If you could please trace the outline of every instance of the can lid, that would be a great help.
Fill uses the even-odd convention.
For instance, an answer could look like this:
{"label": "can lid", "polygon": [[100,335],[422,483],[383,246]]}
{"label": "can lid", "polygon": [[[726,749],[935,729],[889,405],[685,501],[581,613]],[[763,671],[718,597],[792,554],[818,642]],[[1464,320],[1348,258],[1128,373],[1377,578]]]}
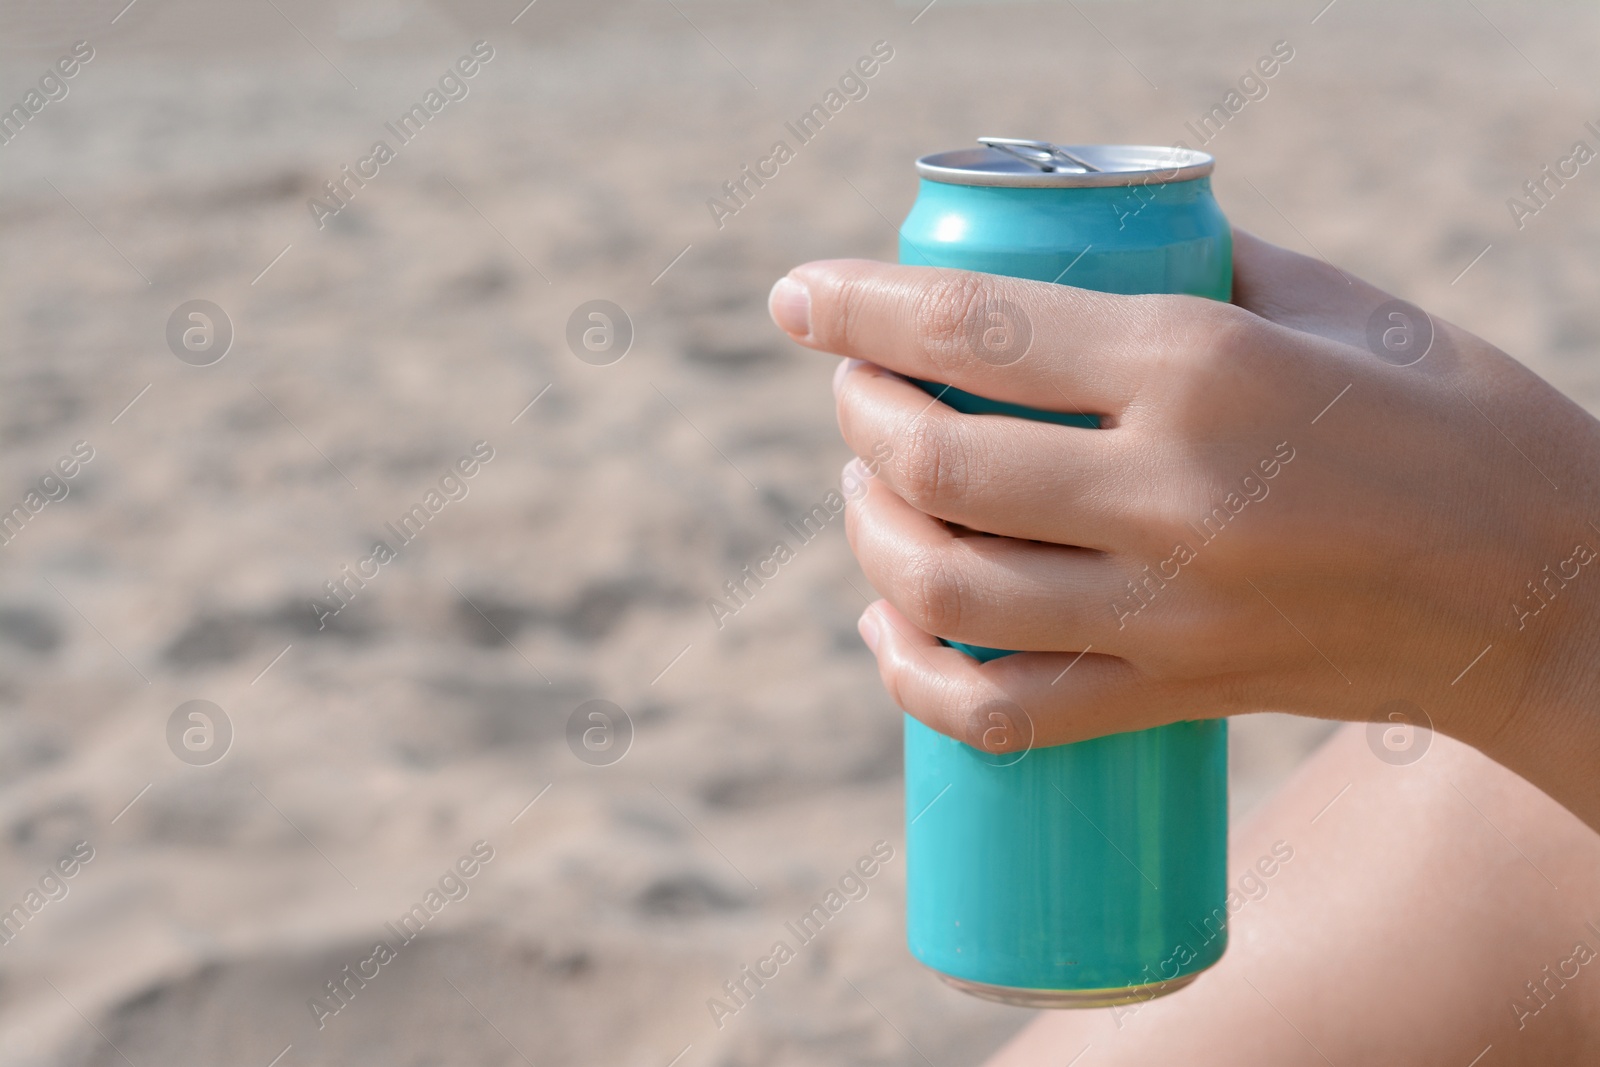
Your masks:
{"label": "can lid", "polygon": [[918,175],[929,180],[960,185],[1026,187],[1094,187],[1157,184],[1186,181],[1210,175],[1215,162],[1211,155],[1179,146],[1165,147],[1141,145],[1057,145],[1050,142],[981,136],[980,147],[936,153],[917,159]]}

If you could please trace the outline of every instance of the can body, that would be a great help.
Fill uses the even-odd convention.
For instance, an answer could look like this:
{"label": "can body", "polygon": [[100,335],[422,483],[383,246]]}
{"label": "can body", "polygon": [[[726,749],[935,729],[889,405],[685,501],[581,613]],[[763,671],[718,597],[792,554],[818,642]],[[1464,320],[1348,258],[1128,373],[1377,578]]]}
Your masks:
{"label": "can body", "polygon": [[[1181,987],[1220,958],[1226,946],[1227,730],[1224,719],[1203,719],[998,757],[937,733],[908,716],[905,721],[909,947],[916,958],[968,993],[1035,1007],[1089,1007],[1146,999]],[[1090,188],[1007,187],[955,184],[925,179],[900,235],[900,262],[1015,276],[1115,293],[1184,293],[1227,301],[1231,292],[1231,234],[1206,178]],[[1006,404],[925,382],[946,403],[968,413],[1000,412],[1090,429],[1099,424],[1093,415],[1064,415]],[[983,660],[1005,651],[957,646]]]}

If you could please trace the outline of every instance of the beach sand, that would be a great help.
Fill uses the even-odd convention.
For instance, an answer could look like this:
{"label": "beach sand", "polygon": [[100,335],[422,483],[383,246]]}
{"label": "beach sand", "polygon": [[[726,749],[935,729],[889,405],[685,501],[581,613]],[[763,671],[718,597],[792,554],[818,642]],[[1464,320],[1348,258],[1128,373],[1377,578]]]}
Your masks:
{"label": "beach sand", "polygon": [[[1597,177],[1586,169],[1518,230],[1505,199],[1592,132],[1594,12],[1575,5],[1312,3],[851,4],[475,2],[10,4],[0,102],[18,101],[78,39],[95,54],[0,154],[4,230],[1,492],[8,507],[81,440],[94,458],[1,552],[0,902],[20,901],[78,841],[94,855],[0,950],[0,1064],[611,1064],[625,1066],[975,1063],[1029,1016],[948,991],[903,949],[899,718],[853,628],[869,590],[834,523],[719,628],[706,603],[836,484],[843,460],[827,384],[835,362],[791,345],[766,321],[766,290],[791,264],[822,256],[894,257],[896,225],[915,195],[912,158],[988,135],[1173,143],[1281,40],[1295,57],[1211,139],[1219,199],[1235,223],[1375,281],[1506,348],[1591,409],[1600,402]],[[878,877],[737,1014],[715,1021],[706,1005],[879,840],[896,849]],[[720,227],[706,203],[881,40],[894,50],[868,86]],[[1259,804],[1330,727],[1266,714],[1235,721],[1234,811]],[[311,603],[480,443],[493,451],[453,499],[321,629]],[[493,853],[407,944],[321,1019],[308,1003],[362,960],[477,842]],[[632,720],[631,750],[612,765],[586,765],[568,748],[568,717],[590,699],[612,701]],[[625,359],[595,367],[568,350],[568,316],[596,298],[625,308],[635,334]],[[168,317],[194,298],[220,305],[235,335],[220,363],[192,367],[167,349]],[[218,762],[192,767],[168,749],[168,718],[195,698],[220,706],[234,736]],[[494,53],[408,144],[385,131],[480,40]],[[320,229],[307,202],[382,138],[395,153]]]}

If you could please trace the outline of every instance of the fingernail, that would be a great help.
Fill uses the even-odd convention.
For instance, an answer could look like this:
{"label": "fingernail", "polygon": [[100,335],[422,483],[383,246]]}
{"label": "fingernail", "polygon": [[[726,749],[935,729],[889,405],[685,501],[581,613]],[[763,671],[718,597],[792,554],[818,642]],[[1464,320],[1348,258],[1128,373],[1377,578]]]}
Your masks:
{"label": "fingernail", "polygon": [[841,491],[846,501],[854,501],[863,496],[869,476],[864,469],[859,457],[854,457],[843,466],[841,471],[840,486]]}
{"label": "fingernail", "polygon": [[876,654],[880,636],[879,625],[876,612],[870,606],[862,615],[858,621],[858,631],[869,650]]}
{"label": "fingernail", "polygon": [[800,338],[808,336],[810,332],[811,303],[808,289],[803,284],[786,275],[776,282],[769,295],[769,312],[775,323],[787,333]]}
{"label": "fingernail", "polygon": [[845,358],[840,361],[832,380],[832,389],[836,399],[839,394],[846,375],[856,366],[860,365],[863,361],[852,358]]}

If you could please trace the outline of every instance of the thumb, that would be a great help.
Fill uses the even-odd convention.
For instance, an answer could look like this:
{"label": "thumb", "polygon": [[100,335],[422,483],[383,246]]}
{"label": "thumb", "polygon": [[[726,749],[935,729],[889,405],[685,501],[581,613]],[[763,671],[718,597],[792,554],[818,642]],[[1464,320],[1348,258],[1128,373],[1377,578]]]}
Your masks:
{"label": "thumb", "polygon": [[1234,228],[1234,304],[1275,323],[1302,332],[1365,348],[1367,323],[1378,307],[1394,298],[1390,294],[1323,261],[1269,243],[1245,231]]}

